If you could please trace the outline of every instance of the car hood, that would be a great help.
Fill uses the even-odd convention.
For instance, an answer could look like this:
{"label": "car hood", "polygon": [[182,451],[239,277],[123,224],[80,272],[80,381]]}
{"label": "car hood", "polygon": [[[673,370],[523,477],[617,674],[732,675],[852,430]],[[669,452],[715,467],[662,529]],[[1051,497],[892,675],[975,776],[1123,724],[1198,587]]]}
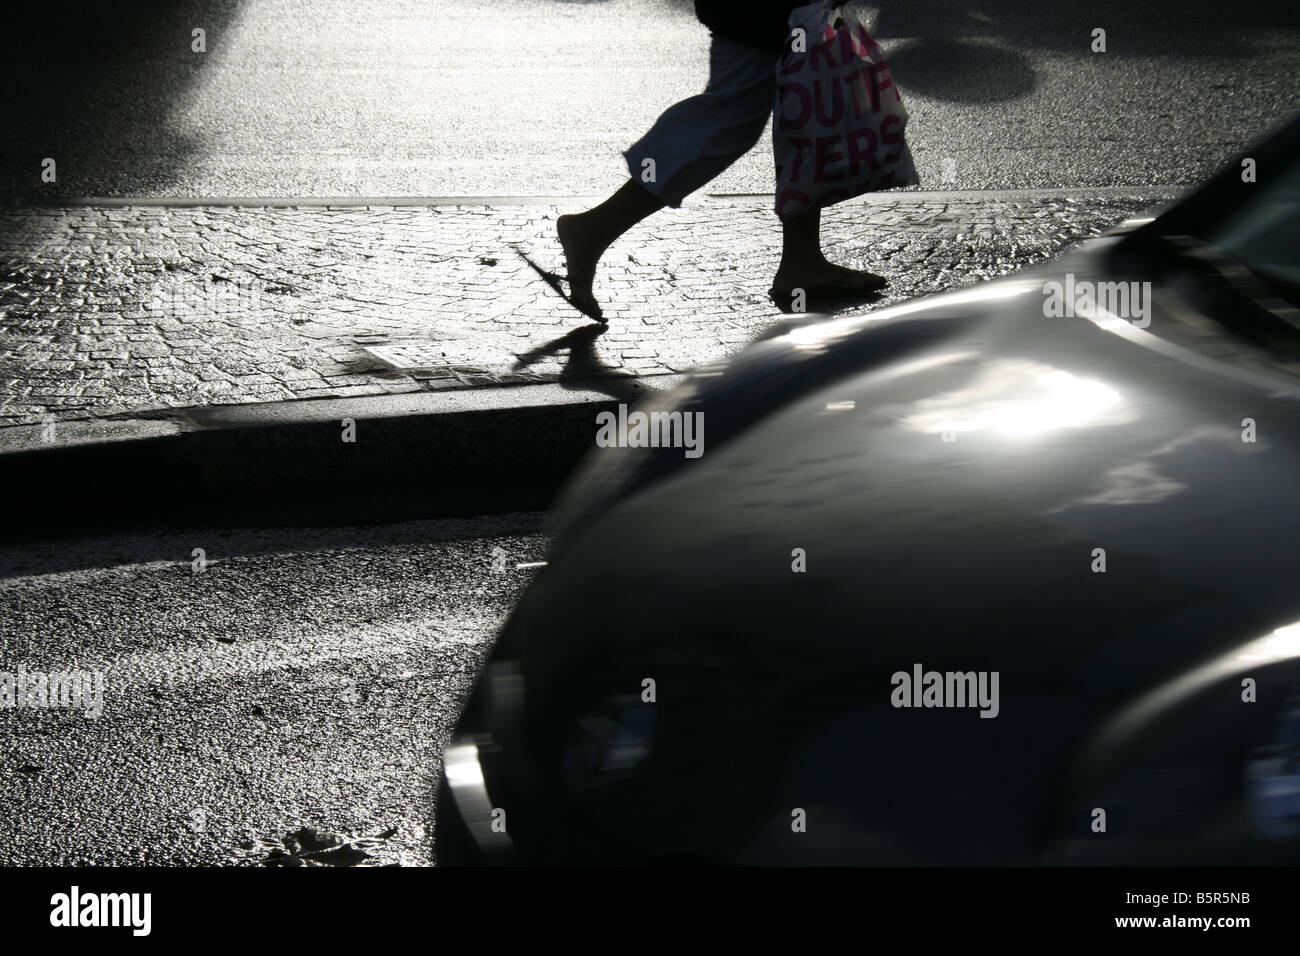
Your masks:
{"label": "car hood", "polygon": [[[1044,316],[1044,280],[1111,280],[1105,239],[1039,270],[864,315],[817,323],[756,344],[721,368],[707,369],[661,404],[703,415],[704,453],[692,460],[680,448],[599,450],[570,490],[549,569],[534,587],[572,610],[578,591],[602,594],[601,608],[626,631],[631,619],[678,628],[722,607],[735,628],[788,629],[881,648],[924,641],[970,646],[972,622],[981,622],[980,655],[1013,650],[1029,662],[1048,652],[1069,657],[1071,677],[1110,691],[1120,679],[1108,661],[1141,645],[1146,666],[1124,667],[1127,682],[1153,677],[1239,637],[1256,635],[1300,617],[1294,550],[1300,519],[1291,494],[1300,468],[1300,384],[1202,328],[1197,346],[1188,343],[1177,303],[1159,296],[1146,329],[1104,313],[1070,318]],[[794,549],[803,549],[808,571],[791,572]],[[623,607],[648,595],[656,595],[652,608]]]}
{"label": "car hood", "polygon": [[[656,687],[654,743],[623,820],[649,846],[688,848],[748,838],[758,819],[775,820],[814,799],[896,824],[942,859],[944,846],[962,846],[971,859],[1013,858],[1030,840],[1025,821],[1041,808],[1041,788],[1064,773],[1078,745],[1106,715],[1216,654],[1300,620],[1295,543],[1300,537],[1294,489],[1300,463],[1297,383],[1185,315],[1179,300],[1160,293],[1146,330],[1107,314],[1054,319],[1044,316],[1044,280],[1111,278],[1105,241],[1028,274],[869,314],[805,327],[756,344],[723,367],[707,370],[660,405],[704,415],[704,452],[688,459],[681,448],[599,450],[571,488],[550,560],[519,603],[502,634],[497,656],[519,662],[528,712],[523,731],[538,766],[555,766],[571,733]],[[893,675],[917,669],[999,674],[999,718],[890,709]],[[727,822],[694,812],[700,796],[734,809]],[[982,819],[988,846],[976,846],[965,820]]]}

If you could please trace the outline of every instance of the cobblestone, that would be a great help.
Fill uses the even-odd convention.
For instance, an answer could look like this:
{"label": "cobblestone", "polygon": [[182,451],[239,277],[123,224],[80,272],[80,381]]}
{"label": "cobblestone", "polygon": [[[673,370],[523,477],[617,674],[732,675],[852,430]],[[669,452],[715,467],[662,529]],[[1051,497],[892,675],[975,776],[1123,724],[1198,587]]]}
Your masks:
{"label": "cobblestone", "polygon": [[[568,339],[588,322],[568,307],[521,259],[519,249],[547,268],[561,272],[552,205],[393,207],[78,207],[0,209],[0,427],[63,418],[135,413],[167,407],[381,394],[681,371],[732,352],[780,316],[766,294],[779,254],[779,232],[767,198],[707,199],[656,215],[607,252],[595,290],[609,317],[608,330]],[[835,208],[824,215],[825,248],[836,261],[881,272],[892,280],[882,304],[1014,272],[1151,205],[1139,199],[935,200],[903,195]]]}

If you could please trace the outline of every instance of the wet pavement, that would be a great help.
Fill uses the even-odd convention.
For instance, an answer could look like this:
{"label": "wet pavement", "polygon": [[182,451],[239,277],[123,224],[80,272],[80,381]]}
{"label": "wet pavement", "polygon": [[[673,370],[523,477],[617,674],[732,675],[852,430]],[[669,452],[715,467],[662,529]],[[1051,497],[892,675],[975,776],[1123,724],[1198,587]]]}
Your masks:
{"label": "wet pavement", "polygon": [[[779,257],[779,235],[768,197],[705,198],[659,214],[610,247],[595,286],[610,323],[605,330],[572,311],[522,259],[521,250],[547,268],[563,271],[552,228],[557,213],[580,207],[539,201],[497,205],[348,207],[80,206],[0,209],[0,427],[91,416],[138,414],[161,408],[373,395],[548,381],[574,382],[678,372],[727,356],[782,316],[766,294]],[[1149,208],[1169,193],[1151,192],[1120,197],[1003,196],[883,194],[837,206],[824,215],[825,249],[839,262],[880,272],[891,280],[879,305],[1007,274]]]}

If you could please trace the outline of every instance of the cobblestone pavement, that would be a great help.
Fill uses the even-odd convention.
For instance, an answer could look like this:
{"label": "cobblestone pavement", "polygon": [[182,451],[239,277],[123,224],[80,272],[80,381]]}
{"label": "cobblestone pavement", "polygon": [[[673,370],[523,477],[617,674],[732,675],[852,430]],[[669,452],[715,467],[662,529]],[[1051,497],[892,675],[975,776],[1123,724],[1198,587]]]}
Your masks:
{"label": "cobblestone pavement", "polygon": [[[192,406],[367,395],[545,381],[579,381],[680,371],[735,351],[779,316],[766,294],[779,254],[779,234],[768,197],[703,198],[680,210],[665,210],[622,239],[606,254],[596,289],[610,323],[604,332],[569,308],[517,254],[520,248],[547,268],[560,268],[554,205],[335,207],[80,206],[0,209],[0,426]],[[838,261],[883,272],[892,280],[883,304],[1011,272],[1152,206],[1145,199],[937,199],[900,194],[836,207],[824,216],[825,249]]]}

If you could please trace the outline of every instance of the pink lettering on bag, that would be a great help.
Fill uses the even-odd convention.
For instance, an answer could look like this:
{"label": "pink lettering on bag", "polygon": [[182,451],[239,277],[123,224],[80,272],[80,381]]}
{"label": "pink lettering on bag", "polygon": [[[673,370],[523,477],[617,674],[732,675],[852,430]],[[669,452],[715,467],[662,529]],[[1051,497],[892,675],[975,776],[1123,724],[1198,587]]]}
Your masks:
{"label": "pink lettering on bag", "polygon": [[899,147],[884,155],[884,161],[888,163],[895,163],[900,159],[903,145],[902,122],[899,116],[895,114],[890,114],[881,121],[881,138],[884,143]]}
{"label": "pink lettering on bag", "polygon": [[791,178],[795,180],[799,179],[800,173],[802,166],[804,152],[812,145],[811,140],[806,138],[789,137],[788,141],[795,149],[795,156],[791,171]]}
{"label": "pink lettering on bag", "polygon": [[853,119],[861,118],[865,113],[869,95],[862,70],[855,70],[842,77],[843,83],[848,90],[853,109]]}
{"label": "pink lettering on bag", "polygon": [[839,123],[844,113],[843,93],[840,83],[833,78],[828,81],[831,103],[829,109],[823,109],[822,81],[816,79],[813,84],[813,95],[814,113],[818,122],[825,126],[834,126]]}
{"label": "pink lettering on bag", "polygon": [[[787,130],[798,130],[806,126],[812,117],[813,109],[812,95],[805,85],[796,81],[789,81],[782,86],[781,128]],[[797,100],[801,110],[801,114],[797,120],[792,118],[790,109],[791,95]]]}
{"label": "pink lettering on bag", "polygon": [[855,62],[858,57],[858,53],[852,32],[847,29],[842,29],[836,34],[840,42],[840,65],[846,66]]}
{"label": "pink lettering on bag", "polygon": [[[777,69],[780,91],[773,145],[777,162],[777,214],[784,220],[807,211],[831,205],[866,192],[916,183],[915,169],[903,135],[908,116],[901,108],[902,99],[878,43],[848,10],[844,11],[845,24],[838,31],[823,21],[819,28],[816,13],[803,15],[802,21],[810,33],[808,51],[784,57]],[[883,99],[892,87],[895,95],[887,107]]]}
{"label": "pink lettering on bag", "polygon": [[814,152],[814,182],[828,182],[839,181],[845,179],[844,158],[842,151],[843,140],[840,135],[816,137]]}
{"label": "pink lettering on bag", "polygon": [[875,157],[878,146],[875,134],[870,128],[862,128],[853,131],[849,137],[848,148],[848,154],[851,176],[858,177],[862,162],[866,161],[869,169],[874,171],[879,167]]}
{"label": "pink lettering on bag", "polygon": [[861,44],[866,57],[874,61],[884,61],[883,53],[874,39],[867,30],[859,21],[856,25],[856,38]]}
{"label": "pink lettering on bag", "polygon": [[[886,64],[882,62],[869,64],[863,71],[868,78],[873,112],[880,112],[880,93],[884,86],[889,85],[888,68]],[[882,85],[879,78],[883,72],[886,82]]]}

